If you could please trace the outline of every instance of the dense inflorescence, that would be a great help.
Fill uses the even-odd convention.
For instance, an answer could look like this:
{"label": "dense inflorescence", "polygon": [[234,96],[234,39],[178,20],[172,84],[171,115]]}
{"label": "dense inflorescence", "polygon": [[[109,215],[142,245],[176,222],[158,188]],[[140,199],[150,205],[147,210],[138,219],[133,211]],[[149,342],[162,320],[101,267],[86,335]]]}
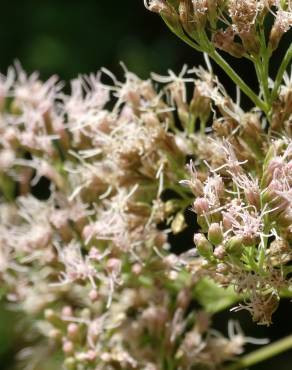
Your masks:
{"label": "dense inflorescence", "polygon": [[[227,361],[234,360],[250,339],[244,336],[237,323],[229,322],[229,336],[225,337],[211,328],[212,314],[232,305],[234,310],[247,309],[258,324],[269,324],[282,294],[291,295],[292,189],[292,142],[291,135],[292,79],[285,70],[289,62],[285,61],[274,81],[267,81],[268,86],[262,85],[254,107],[246,112],[241,107],[239,90],[236,102],[226,91],[213,72],[210,60],[205,54],[207,69],[184,67],[178,75],[171,71],[165,77],[155,74],[143,81],[124,67],[125,77],[123,83],[106,70],[71,81],[71,94],[63,93],[63,85],[55,76],[42,83],[36,73],[28,77],[18,64],[0,79],[0,270],[1,292],[11,308],[20,310],[32,323],[28,341],[31,346],[20,353],[20,357],[36,369],[43,360],[61,352],[65,369],[127,370],[202,369],[218,369]],[[217,53],[202,46],[211,43],[237,56],[238,52],[255,60],[263,45],[255,43],[264,17],[276,13],[266,50],[272,51],[291,23],[290,3],[242,1],[216,2],[151,0],[146,6],[161,14],[174,31],[184,38],[188,33],[201,49],[218,61]],[[175,236],[187,231],[194,234],[193,242],[183,238],[185,245],[174,245]],[[240,89],[253,100],[253,96],[240,79]],[[266,71],[257,70],[260,83]]]}
{"label": "dense inflorescence", "polygon": [[[292,24],[291,1],[201,1],[181,0],[175,1],[154,0],[144,2],[150,10],[159,13],[169,28],[180,38],[195,49],[204,52],[219,65],[236,84],[238,89],[237,102],[233,101],[218,80],[201,71],[196,72],[205,83],[199,83],[198,87],[208,106],[212,101],[212,134],[193,137],[195,148],[193,160],[188,165],[189,177],[180,183],[193,191],[195,199],[191,208],[196,214],[200,229],[193,237],[198,252],[205,260],[204,268],[213,279],[223,286],[233,286],[246,304],[240,304],[236,309],[246,308],[251,312],[254,320],[262,324],[270,324],[272,314],[276,310],[281,294],[290,287],[290,269],[292,233],[291,178],[292,153],[291,132],[292,122],[291,77],[285,70],[292,60],[292,50],[290,45],[274,79],[269,78],[269,62],[283,35],[288,32]],[[235,57],[244,57],[253,62],[259,85],[259,95],[255,94],[215,50],[221,49]],[[246,112],[240,107],[240,89],[255,104],[254,108]],[[205,122],[201,120],[201,132],[205,132]],[[203,104],[198,111],[204,112]],[[210,73],[211,68],[207,59]]]}
{"label": "dense inflorescence", "polygon": [[[130,72],[125,71],[125,81],[121,84],[105,70],[102,77],[112,79],[108,85],[101,82],[101,73],[72,81],[72,95],[65,95],[55,77],[42,84],[36,74],[27,77],[18,65],[17,70],[10,69],[7,77],[1,76],[1,187],[2,191],[1,214],[1,279],[5,286],[5,296],[10,303],[36,321],[35,328],[49,342],[41,342],[42,350],[31,351],[30,363],[36,363],[55,349],[63,349],[66,368],[127,369],[159,369],[170,361],[183,369],[195,364],[214,367],[240,353],[245,342],[244,336],[236,329],[231,329],[229,339],[209,331],[210,313],[190,309],[195,296],[194,290],[198,282],[206,274],[202,267],[203,259],[171,254],[168,238],[169,233],[179,233],[185,226],[183,212],[191,202],[191,193],[179,185],[179,180],[185,176],[186,155],[193,152],[195,135],[186,132],[188,110],[196,111],[195,106],[201,99],[208,108],[209,98],[196,98],[204,81],[196,83],[194,98],[188,103],[184,77],[177,77],[171,72],[166,88],[156,92],[152,80],[143,81]],[[182,128],[176,129],[176,106]],[[45,191],[48,199],[41,199],[36,195]],[[194,86],[194,79],[189,76],[186,81]]]}
{"label": "dense inflorescence", "polygon": [[272,313],[276,310],[282,290],[289,288],[290,284],[290,271],[292,231],[291,204],[291,189],[292,141],[283,139],[274,140],[267,152],[263,167],[259,169],[245,168],[251,162],[246,159],[238,160],[234,150],[228,142],[222,144],[214,141],[212,145],[220,147],[224,158],[222,165],[213,167],[206,162],[209,169],[205,182],[198,180],[196,168],[192,167],[190,180],[182,182],[192,188],[195,182],[199,183],[194,190],[197,196],[192,208],[197,215],[198,222],[201,227],[201,232],[194,235],[194,240],[200,255],[206,259],[207,265],[205,266],[216,281],[225,286],[233,286],[238,294],[244,294],[248,302],[246,306],[241,305],[237,308],[246,307],[252,314],[254,320],[262,324],[270,324]]}

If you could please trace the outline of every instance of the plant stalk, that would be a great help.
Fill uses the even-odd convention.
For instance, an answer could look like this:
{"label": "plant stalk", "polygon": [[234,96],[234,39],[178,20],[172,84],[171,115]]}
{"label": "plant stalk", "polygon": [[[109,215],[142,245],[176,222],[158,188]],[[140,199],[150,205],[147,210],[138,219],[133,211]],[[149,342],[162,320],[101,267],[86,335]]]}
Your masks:
{"label": "plant stalk", "polygon": [[241,78],[230,66],[221,56],[217,51],[213,51],[210,55],[210,56],[226,73],[245,94],[254,102],[254,104],[267,114],[268,112],[268,107],[251,89]]}
{"label": "plant stalk", "polygon": [[274,87],[272,93],[272,101],[276,99],[278,92],[280,86],[283,78],[283,76],[288,66],[292,59],[292,44],[291,44],[286,53],[279,68],[278,72],[276,76]]}
{"label": "plant stalk", "polygon": [[237,362],[230,365],[224,368],[224,370],[238,370],[245,369],[256,364],[266,360],[292,348],[292,335],[289,336],[270,344],[242,357]]}

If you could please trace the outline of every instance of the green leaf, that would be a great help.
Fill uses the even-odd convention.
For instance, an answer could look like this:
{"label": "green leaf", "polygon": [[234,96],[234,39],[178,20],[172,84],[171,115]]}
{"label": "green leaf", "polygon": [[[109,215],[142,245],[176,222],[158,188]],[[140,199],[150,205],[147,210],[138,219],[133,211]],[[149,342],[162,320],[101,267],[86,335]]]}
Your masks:
{"label": "green leaf", "polygon": [[231,306],[237,302],[241,300],[241,297],[235,293],[234,288],[230,287],[226,289],[219,286],[213,281],[208,278],[204,278],[197,284],[194,290],[194,295],[197,301],[203,306],[206,311],[210,313],[214,313],[219,312]]}

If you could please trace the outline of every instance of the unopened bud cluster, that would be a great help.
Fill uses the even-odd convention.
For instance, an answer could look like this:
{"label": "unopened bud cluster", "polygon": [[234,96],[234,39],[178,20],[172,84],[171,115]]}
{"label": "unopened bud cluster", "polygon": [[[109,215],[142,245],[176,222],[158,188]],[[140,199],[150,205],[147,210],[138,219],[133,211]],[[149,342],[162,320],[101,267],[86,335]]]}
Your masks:
{"label": "unopened bud cluster", "polygon": [[[233,146],[228,142],[215,137],[211,144],[218,147],[218,153],[222,153],[222,163],[219,168],[207,163],[209,174],[205,181],[201,181],[197,188],[200,192],[199,196],[193,191],[196,196],[193,206],[201,232],[194,235],[194,242],[198,252],[207,262],[205,266],[214,279],[224,286],[233,285],[238,293],[244,295],[249,302],[246,308],[250,310],[255,321],[265,324],[270,324],[271,316],[277,307],[282,289],[290,288],[290,270],[289,263],[292,257],[291,245],[292,241],[292,215],[291,211],[292,171],[292,139],[286,139],[274,140],[267,151],[260,172],[248,159],[248,154],[235,140]],[[190,188],[198,175],[196,169],[192,166],[189,180]],[[240,161],[237,156],[241,157]]]}

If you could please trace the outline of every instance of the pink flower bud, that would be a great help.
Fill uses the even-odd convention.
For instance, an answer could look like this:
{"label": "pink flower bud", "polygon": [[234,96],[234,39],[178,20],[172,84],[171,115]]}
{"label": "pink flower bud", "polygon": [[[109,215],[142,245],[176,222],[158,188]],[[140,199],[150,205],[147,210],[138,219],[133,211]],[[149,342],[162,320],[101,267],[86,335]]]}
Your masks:
{"label": "pink flower bud", "polygon": [[76,339],[77,335],[78,337],[79,331],[79,326],[75,323],[70,323],[67,328],[67,330],[68,338],[72,339]]}
{"label": "pink flower bud", "polygon": [[107,262],[106,267],[109,272],[114,274],[117,275],[120,273],[121,267],[121,261],[119,259],[115,258],[110,258]]}
{"label": "pink flower bud", "polygon": [[62,312],[62,316],[69,317],[73,316],[73,311],[71,307],[69,306],[65,306],[64,308],[63,306]]}
{"label": "pink flower bud", "polygon": [[214,249],[214,256],[220,260],[224,259],[224,258],[226,254],[225,248],[222,244],[218,246]]}
{"label": "pink flower bud", "polygon": [[97,356],[97,352],[94,350],[89,350],[87,353],[87,357],[89,361],[93,361],[95,360]]}
{"label": "pink flower bud", "polygon": [[216,272],[222,274],[226,274],[224,273],[228,272],[228,267],[227,265],[223,263],[219,263],[216,268]]}
{"label": "pink flower bud", "polygon": [[64,353],[67,354],[72,354],[74,350],[74,346],[72,342],[66,339],[63,344],[63,347],[62,348]]}
{"label": "pink flower bud", "polygon": [[135,263],[132,267],[132,271],[135,275],[139,275],[141,273],[142,269],[142,268],[141,264],[137,263]]}
{"label": "pink flower bud", "polygon": [[203,197],[198,197],[193,204],[193,208],[196,214],[200,216],[208,212],[209,210],[209,203],[207,199]]}
{"label": "pink flower bud", "polygon": [[96,289],[92,289],[89,293],[88,295],[90,300],[93,302],[97,301],[99,297],[99,294]]}

